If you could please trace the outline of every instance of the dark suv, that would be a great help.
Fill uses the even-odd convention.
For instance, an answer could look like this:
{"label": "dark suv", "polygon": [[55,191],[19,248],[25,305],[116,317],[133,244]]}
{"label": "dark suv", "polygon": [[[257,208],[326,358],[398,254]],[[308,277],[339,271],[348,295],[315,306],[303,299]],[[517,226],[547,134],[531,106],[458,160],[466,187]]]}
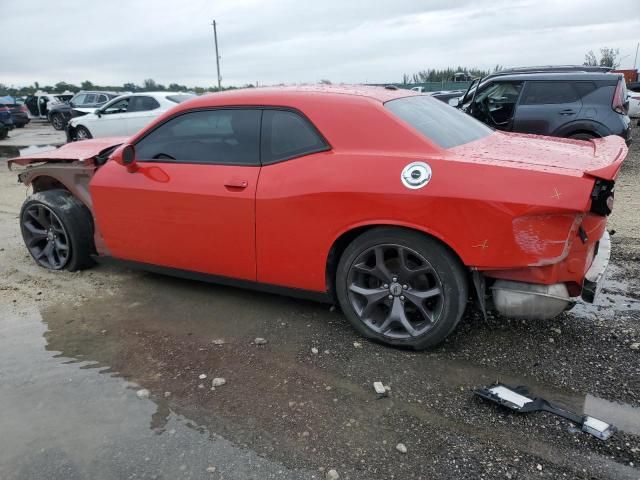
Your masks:
{"label": "dark suv", "polygon": [[77,116],[81,116],[89,113],[93,113],[94,110],[102,106],[108,101],[118,96],[115,92],[93,91],[80,91],[74,96],[68,102],[53,106],[48,113],[48,119],[56,130],[64,130],[69,120]]}
{"label": "dark suv", "polygon": [[628,103],[624,78],[621,74],[608,73],[606,69],[598,67],[534,67],[502,71],[474,81],[460,101],[458,107],[483,122],[497,129],[509,131],[581,139],[618,135],[624,138],[627,144],[631,143],[630,120],[628,116]]}

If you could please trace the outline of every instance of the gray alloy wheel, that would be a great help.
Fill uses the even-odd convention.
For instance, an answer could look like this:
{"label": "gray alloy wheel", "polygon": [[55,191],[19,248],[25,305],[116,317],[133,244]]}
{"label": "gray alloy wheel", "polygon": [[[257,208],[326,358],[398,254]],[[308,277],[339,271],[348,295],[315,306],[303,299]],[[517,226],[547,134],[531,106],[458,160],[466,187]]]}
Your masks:
{"label": "gray alloy wheel", "polygon": [[20,226],[23,239],[28,250],[38,265],[48,269],[73,271],[91,267],[94,263],[92,256],[95,252],[93,224],[92,215],[88,208],[68,191],[60,189],[55,189],[35,193],[25,200],[20,213]]}
{"label": "gray alloy wheel", "polygon": [[468,297],[467,275],[463,265],[453,252],[436,239],[416,231],[393,227],[376,227],[360,235],[346,248],[340,259],[336,272],[335,291],[343,312],[353,327],[365,337],[390,345],[422,349],[438,344],[452,332],[463,315]]}
{"label": "gray alloy wheel", "polygon": [[78,126],[77,128],[76,126],[76,131],[75,135],[77,140],[81,140],[90,139],[92,138],[92,136],[87,128],[83,126]]}
{"label": "gray alloy wheel", "polygon": [[54,114],[51,119],[52,126],[53,126],[55,130],[63,130],[64,128],[64,121],[61,114]]}
{"label": "gray alloy wheel", "polygon": [[440,319],[444,298],[441,280],[432,265],[419,253],[405,246],[394,244],[379,244],[362,252],[351,266],[347,279],[348,295],[351,306],[364,324],[373,331],[386,337],[396,339],[406,339],[422,335],[435,326]]}
{"label": "gray alloy wheel", "polygon": [[66,266],[70,258],[71,252],[69,236],[64,226],[56,214],[47,206],[43,204],[32,204],[23,211],[21,224],[23,236],[26,246],[33,257],[40,265],[48,269],[59,270]]}

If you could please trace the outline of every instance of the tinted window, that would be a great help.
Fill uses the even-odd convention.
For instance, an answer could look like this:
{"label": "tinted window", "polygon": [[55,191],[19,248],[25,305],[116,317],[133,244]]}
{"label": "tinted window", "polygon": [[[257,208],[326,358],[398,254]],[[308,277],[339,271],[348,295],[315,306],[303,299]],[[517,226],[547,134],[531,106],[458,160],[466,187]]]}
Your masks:
{"label": "tinted window", "polygon": [[554,82],[537,81],[533,82],[527,82],[527,87],[522,100],[521,104],[531,105],[540,104],[556,104],[571,103],[575,102],[579,99],[578,94],[570,82]]}
{"label": "tinted window", "polygon": [[148,111],[161,107],[157,100],[152,97],[144,96],[135,96],[131,97],[128,108],[128,112],[137,112]]}
{"label": "tinted window", "polygon": [[98,96],[96,103],[105,103],[108,99],[106,95],[101,94],[101,95]]}
{"label": "tinted window", "polygon": [[194,95],[184,94],[181,94],[177,95],[171,95],[167,96],[166,99],[175,103],[180,103],[189,99],[194,98]]}
{"label": "tinted window", "polygon": [[427,96],[411,96],[390,101],[385,103],[386,108],[405,122],[417,130],[427,138],[443,148],[453,147],[473,141],[491,134],[493,130],[477,120],[455,108]]}
{"label": "tinted window", "polygon": [[263,116],[262,149],[262,157],[263,163],[271,163],[328,149],[329,147],[316,130],[305,118],[293,112],[276,110],[265,110]]}
{"label": "tinted window", "polygon": [[588,82],[582,81],[580,82],[574,82],[573,85],[581,99],[596,90],[598,88],[594,82]]}
{"label": "tinted window", "polygon": [[87,94],[87,95],[83,102],[85,104],[92,104],[96,102],[96,95],[94,94]]}
{"label": "tinted window", "polygon": [[141,160],[240,165],[259,165],[259,129],[261,112],[257,110],[235,109],[202,111],[186,113],[167,121],[142,139],[136,146],[136,157]]}

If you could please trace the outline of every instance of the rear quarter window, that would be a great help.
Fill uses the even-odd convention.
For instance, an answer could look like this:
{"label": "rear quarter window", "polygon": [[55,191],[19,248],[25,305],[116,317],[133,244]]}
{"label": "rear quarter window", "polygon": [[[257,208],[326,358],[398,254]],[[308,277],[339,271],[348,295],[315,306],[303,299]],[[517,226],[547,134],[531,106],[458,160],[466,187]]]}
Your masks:
{"label": "rear quarter window", "polygon": [[428,96],[411,96],[385,102],[385,106],[390,112],[415,129],[428,139],[443,148],[450,148],[474,141],[487,136],[494,132],[491,128],[456,108]]}
{"label": "rear quarter window", "polygon": [[572,103],[578,101],[579,97],[578,93],[571,82],[555,81],[528,81],[522,99],[521,104],[526,105],[534,105],[557,104]]}

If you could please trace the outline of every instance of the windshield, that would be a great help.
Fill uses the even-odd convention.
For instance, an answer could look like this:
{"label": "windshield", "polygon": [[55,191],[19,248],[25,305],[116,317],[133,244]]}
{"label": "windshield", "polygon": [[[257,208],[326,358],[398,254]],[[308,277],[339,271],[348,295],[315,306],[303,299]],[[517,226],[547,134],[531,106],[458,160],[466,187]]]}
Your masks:
{"label": "windshield", "polygon": [[178,95],[171,95],[167,96],[166,99],[175,103],[180,103],[189,99],[193,98],[195,95],[185,94],[182,94]]}
{"label": "windshield", "polygon": [[428,139],[443,148],[449,148],[464,144],[485,137],[494,131],[489,127],[459,110],[440,101],[426,96],[411,96],[390,101],[385,103],[385,107],[402,120],[417,130]]}

